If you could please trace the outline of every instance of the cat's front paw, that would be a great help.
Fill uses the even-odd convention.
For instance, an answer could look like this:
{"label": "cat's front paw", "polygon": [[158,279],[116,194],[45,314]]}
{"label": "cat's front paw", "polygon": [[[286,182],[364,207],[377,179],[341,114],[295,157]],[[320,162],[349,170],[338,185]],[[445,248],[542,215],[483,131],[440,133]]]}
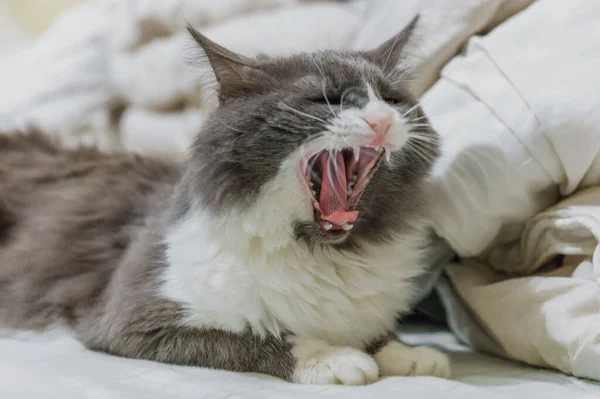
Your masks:
{"label": "cat's front paw", "polygon": [[379,370],[377,364],[373,357],[363,352],[353,348],[332,346],[323,341],[313,340],[295,339],[292,352],[296,360],[296,363],[292,378],[294,382],[305,384],[331,384],[354,385],[363,385],[374,382],[379,378]]}
{"label": "cat's front paw", "polygon": [[379,367],[382,376],[432,376],[444,378],[450,378],[451,373],[449,360],[447,356],[441,352],[435,349],[427,347],[408,347],[396,341],[391,341],[378,351],[374,357]]}

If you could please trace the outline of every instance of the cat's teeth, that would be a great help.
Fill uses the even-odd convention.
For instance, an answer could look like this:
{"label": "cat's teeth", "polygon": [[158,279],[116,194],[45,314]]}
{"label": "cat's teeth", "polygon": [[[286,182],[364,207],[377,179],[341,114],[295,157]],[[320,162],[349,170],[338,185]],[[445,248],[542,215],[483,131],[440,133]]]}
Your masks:
{"label": "cat's teeth", "polygon": [[387,150],[385,152],[386,163],[387,162],[389,163],[391,159],[391,152]]}
{"label": "cat's teeth", "polygon": [[357,174],[354,174],[352,178],[352,182],[355,183],[357,179]]}
{"label": "cat's teeth", "polygon": [[353,147],[353,150],[355,161],[358,161],[359,159],[360,151],[360,147]]}
{"label": "cat's teeth", "polygon": [[314,183],[313,182],[309,182],[308,184],[310,188],[311,186],[311,189],[314,185]]}
{"label": "cat's teeth", "polygon": [[316,191],[315,190],[311,190],[311,191],[314,197],[315,196],[316,198]]}
{"label": "cat's teeth", "polygon": [[323,225],[324,230],[328,231],[332,229],[332,227],[333,227],[331,223],[327,222],[326,221]]}
{"label": "cat's teeth", "polygon": [[355,184],[355,179],[351,181],[347,184],[347,195],[349,196],[352,192],[353,188]]}
{"label": "cat's teeth", "polygon": [[379,150],[381,146],[377,145],[379,146],[372,147],[377,151],[379,151]]}
{"label": "cat's teeth", "polygon": [[348,231],[352,229],[353,227],[353,225],[349,223],[345,223],[347,224],[342,225],[342,229],[345,231]]}

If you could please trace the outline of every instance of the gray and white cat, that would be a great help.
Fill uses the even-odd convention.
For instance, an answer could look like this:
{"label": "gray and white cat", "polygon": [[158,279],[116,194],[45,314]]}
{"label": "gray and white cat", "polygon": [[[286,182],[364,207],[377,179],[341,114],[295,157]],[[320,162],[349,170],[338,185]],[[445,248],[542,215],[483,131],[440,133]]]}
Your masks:
{"label": "gray and white cat", "polygon": [[117,355],[180,364],[268,374],[301,383],[365,384],[388,375],[450,375],[446,356],[430,348],[404,346],[394,338],[396,315],[408,312],[416,294],[413,279],[423,272],[426,242],[422,211],[425,203],[423,185],[438,151],[437,137],[407,86],[410,78],[403,66],[403,49],[417,21],[373,51],[326,51],[276,58],[260,55],[252,59],[230,52],[190,29],[213,69],[218,82],[220,105],[193,143],[187,161],[181,165],[125,153],[104,154],[92,149],[63,149],[39,133],[17,133],[0,136],[0,325],[11,328],[42,329],[59,322],[69,327],[87,347]]}

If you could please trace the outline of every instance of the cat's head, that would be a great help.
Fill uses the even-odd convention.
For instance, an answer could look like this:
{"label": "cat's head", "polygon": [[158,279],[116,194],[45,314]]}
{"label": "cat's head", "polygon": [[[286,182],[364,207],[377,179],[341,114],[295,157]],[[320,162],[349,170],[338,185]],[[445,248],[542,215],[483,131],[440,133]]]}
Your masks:
{"label": "cat's head", "polygon": [[217,214],[229,212],[261,212],[267,225],[285,223],[289,234],[314,244],[349,245],[363,239],[378,240],[403,227],[407,220],[422,204],[422,185],[438,152],[437,137],[410,91],[410,71],[406,70],[404,48],[416,24],[416,18],[401,32],[375,49],[364,51],[322,51],[275,58],[263,55],[250,58],[231,52],[190,28],[191,33],[209,61],[219,86],[219,105],[195,140],[189,164],[194,176],[193,190],[203,207]]}

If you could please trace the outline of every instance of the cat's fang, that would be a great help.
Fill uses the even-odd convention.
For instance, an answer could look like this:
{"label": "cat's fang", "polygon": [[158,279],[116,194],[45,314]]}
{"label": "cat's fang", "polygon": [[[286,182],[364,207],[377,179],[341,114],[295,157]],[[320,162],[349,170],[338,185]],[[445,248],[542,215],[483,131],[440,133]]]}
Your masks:
{"label": "cat's fang", "polygon": [[328,231],[332,229],[333,225],[332,224],[328,222],[324,222],[323,225],[324,230]]}
{"label": "cat's fang", "polygon": [[342,224],[342,228],[344,231],[348,231],[351,230],[354,226],[352,224],[348,223],[343,225]]}

